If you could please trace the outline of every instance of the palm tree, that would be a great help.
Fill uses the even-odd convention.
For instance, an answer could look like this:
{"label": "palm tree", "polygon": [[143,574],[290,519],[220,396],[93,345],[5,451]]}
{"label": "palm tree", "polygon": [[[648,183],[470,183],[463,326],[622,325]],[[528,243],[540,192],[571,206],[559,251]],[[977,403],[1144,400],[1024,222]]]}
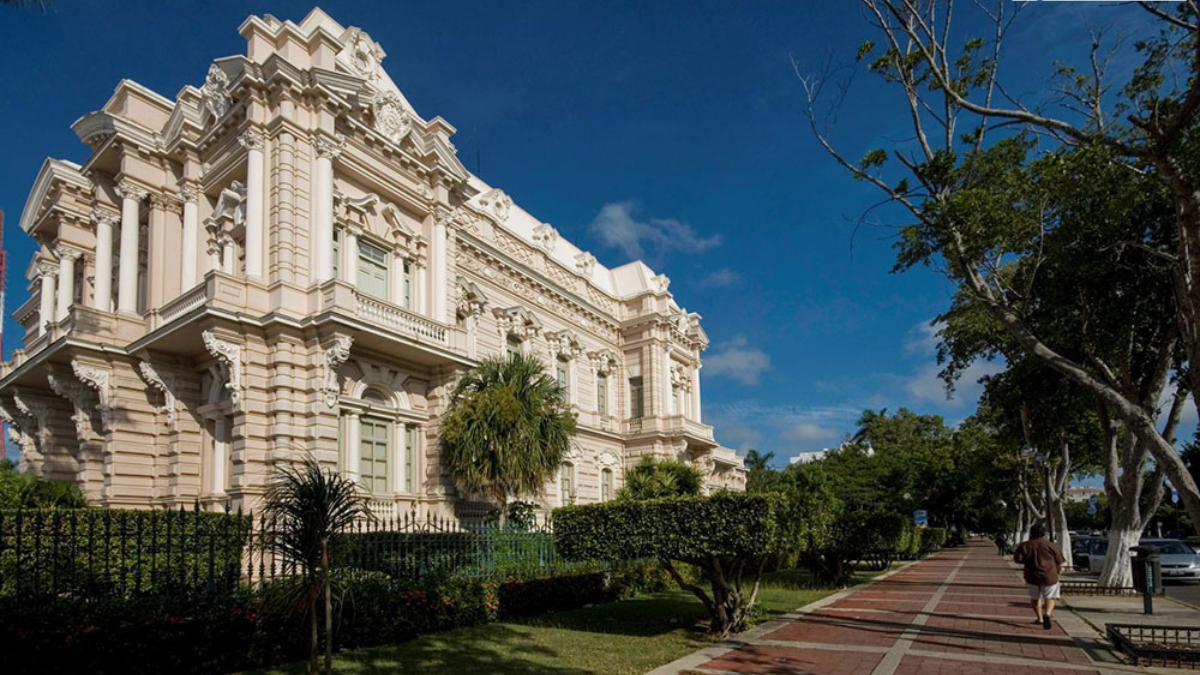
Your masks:
{"label": "palm tree", "polygon": [[770,462],[775,458],[776,453],[772,451],[764,453],[752,448],[748,450],[746,457],[744,459],[744,469],[749,472],[768,470]]}
{"label": "palm tree", "polygon": [[332,585],[330,568],[338,533],[348,528],[359,518],[368,514],[366,498],[358,492],[353,482],[331,471],[325,470],[310,457],[299,468],[283,468],[265,493],[264,513],[272,527],[272,534],[263,541],[281,560],[295,567],[296,575],[290,582],[281,585],[282,600],[307,612],[310,617],[310,644],[309,675],[317,675],[319,638],[318,627],[318,600],[324,599],[325,658],[324,673],[330,675],[332,667]]}
{"label": "palm tree", "polygon": [[865,409],[856,423],[857,430],[851,438],[851,441],[856,444],[862,444],[870,439],[871,428],[876,422],[887,418],[887,408],[881,408],[878,412],[870,409]]}
{"label": "palm tree", "polygon": [[440,424],[440,454],[452,478],[464,491],[489,496],[499,504],[501,528],[506,524],[506,508],[510,498],[538,494],[563,462],[576,430],[576,420],[566,403],[564,390],[536,359],[517,354],[486,359],[465,374],[453,391],[448,408]]}
{"label": "palm tree", "polygon": [[672,460],[656,460],[652,457],[645,457],[636,465],[627,471],[624,478],[624,485],[618,492],[618,499],[627,500],[639,500],[700,495],[702,488],[702,477],[695,468],[684,463]]}

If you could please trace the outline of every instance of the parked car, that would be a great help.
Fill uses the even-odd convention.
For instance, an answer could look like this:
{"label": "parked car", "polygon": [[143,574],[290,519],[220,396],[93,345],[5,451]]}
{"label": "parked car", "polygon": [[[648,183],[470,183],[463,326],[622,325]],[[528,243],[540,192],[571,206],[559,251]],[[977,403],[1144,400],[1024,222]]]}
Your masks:
{"label": "parked car", "polygon": [[1200,557],[1193,548],[1182,541],[1175,539],[1142,539],[1139,544],[1147,546],[1153,546],[1159,549],[1161,569],[1164,581],[1169,580],[1191,581],[1200,582]]}
{"label": "parked car", "polygon": [[1072,537],[1071,546],[1073,565],[1076,570],[1089,570],[1089,560],[1092,549],[1098,541],[1103,542],[1104,538],[1088,535],[1080,535]]}

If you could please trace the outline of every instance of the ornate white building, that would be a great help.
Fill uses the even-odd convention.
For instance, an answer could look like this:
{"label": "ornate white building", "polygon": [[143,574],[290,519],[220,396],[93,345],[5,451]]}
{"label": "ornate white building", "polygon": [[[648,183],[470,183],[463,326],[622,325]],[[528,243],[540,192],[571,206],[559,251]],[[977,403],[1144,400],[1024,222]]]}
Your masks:
{"label": "ornate white building", "polygon": [[455,129],[441,117],[421,118],[382,68],[383,48],[359,28],[345,28],[316,8],[300,24],[252,15],[240,27],[248,53],[216,60],[200,87],[184,86],[172,100],[125,79],[101,109],[81,117],[72,128],[92,152],[84,165],[48,158],[37,177],[19,224],[40,246],[28,269],[32,297],[14,313],[26,332],[23,346],[0,369],[0,412],[26,472],[78,482],[92,503],[116,506],[167,506],[199,500],[209,508],[253,506],[276,465],[310,453],[358,480],[380,511],[450,514],[468,507],[438,463],[437,423],[456,377],[480,358],[513,350],[535,355],[566,385],[581,428],[569,463],[542,496],[547,505],[608,499],[622,483],[623,470],[647,455],[681,459],[700,467],[710,486],[742,487],[742,462],[701,422],[700,355],[708,341],[696,315],[681,308],[668,290],[669,280],[637,261],[609,270],[464,168],[450,140]]}

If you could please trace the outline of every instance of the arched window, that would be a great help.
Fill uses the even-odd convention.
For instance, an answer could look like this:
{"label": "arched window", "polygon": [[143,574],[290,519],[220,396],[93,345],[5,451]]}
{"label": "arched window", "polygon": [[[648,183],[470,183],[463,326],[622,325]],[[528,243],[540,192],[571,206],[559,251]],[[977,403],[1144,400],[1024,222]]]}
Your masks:
{"label": "arched window", "polygon": [[560,466],[560,501],[562,506],[572,505],[575,501],[575,473],[574,464],[567,462]]}
{"label": "arched window", "polygon": [[613,499],[613,470],[606,468],[601,471],[601,501],[609,501]]}

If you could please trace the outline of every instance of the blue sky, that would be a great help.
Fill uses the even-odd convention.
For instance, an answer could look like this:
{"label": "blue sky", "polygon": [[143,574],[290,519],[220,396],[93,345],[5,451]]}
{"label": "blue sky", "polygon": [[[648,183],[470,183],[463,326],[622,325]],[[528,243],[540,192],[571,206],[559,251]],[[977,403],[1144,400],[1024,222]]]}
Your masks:
{"label": "blue sky", "polygon": [[[780,458],[836,443],[864,408],[906,407],[959,420],[972,412],[979,387],[965,381],[949,401],[938,382],[930,320],[950,302],[948,285],[928,269],[892,275],[892,229],[854,226],[861,212],[879,198],[832,163],[810,136],[803,115],[803,95],[790,61],[793,55],[805,72],[852,62],[857,44],[872,36],[853,0],[731,2],[458,2],[325,2],[320,6],[343,24],[361,26],[388,51],[383,65],[423,117],[443,116],[459,129],[454,141],[465,164],[609,266],[638,255],[670,277],[679,303],[702,314],[712,342],[703,372],[704,416],[727,446],[775,451]],[[76,118],[102,106],[121,77],[133,79],[171,98],[185,84],[200,85],[212,59],[245,51],[236,28],[247,15],[269,13],[299,22],[312,2],[112,2],[60,0],[54,13],[0,7],[0,91],[0,208],[6,212],[8,314],[28,297],[24,272],[34,248],[17,223],[37,170],[46,156],[83,161],[87,152],[68,127]],[[1090,24],[1133,38],[1146,33],[1148,22],[1140,9],[1103,3],[1025,3],[1003,64],[1010,92],[1036,98],[1052,71],[1051,59],[1080,62]],[[859,73],[837,119],[834,136],[850,157],[907,140],[897,92]],[[21,328],[5,316],[4,354],[20,344]],[[980,28],[963,21],[957,31],[965,38]]]}

